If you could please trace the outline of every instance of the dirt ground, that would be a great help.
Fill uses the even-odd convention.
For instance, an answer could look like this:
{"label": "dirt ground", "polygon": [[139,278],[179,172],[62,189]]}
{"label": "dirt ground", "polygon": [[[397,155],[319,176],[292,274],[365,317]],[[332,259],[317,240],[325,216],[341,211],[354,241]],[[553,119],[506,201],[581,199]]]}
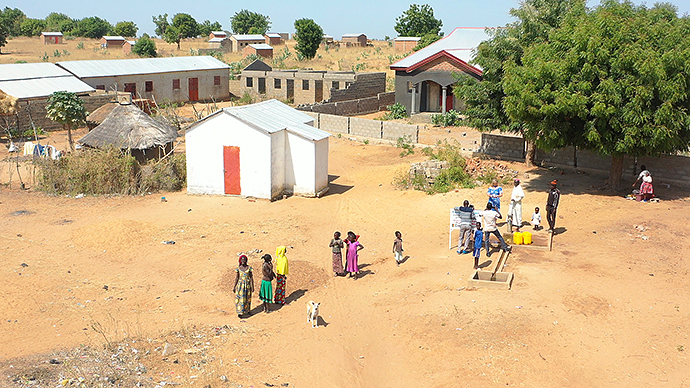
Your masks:
{"label": "dirt ground", "polygon": [[[688,192],[658,188],[659,203],[638,203],[598,189],[604,179],[575,172],[537,168],[527,171],[521,163],[511,164],[520,174],[526,194],[523,218],[528,220],[534,206],[544,207],[548,182],[559,178],[562,194],[553,252],[515,246],[505,269],[516,274],[511,291],[466,288],[472,272],[472,258],[448,248],[448,210],[468,199],[479,207],[486,202],[485,187],[435,195],[395,189],[392,179],[412,161],[423,160],[420,152],[402,159],[396,147],[363,144],[333,137],[330,144],[330,193],[319,199],[292,197],[274,202],[217,196],[191,196],[183,192],[154,194],[138,197],[56,197],[4,187],[0,191],[0,387],[56,386],[56,382],[101,381],[87,386],[115,386],[130,363],[140,386],[256,387],[261,386],[320,387],[505,387],[689,387],[690,290],[687,223],[690,205]],[[232,284],[238,252],[250,252],[250,265],[258,272],[261,253],[274,253],[277,245],[289,245],[290,272],[287,282],[288,305],[261,314],[257,291],[253,297],[253,316],[239,320],[234,311]],[[356,280],[332,276],[328,243],[334,230],[360,233],[362,277]],[[402,231],[407,261],[397,268],[391,252],[394,230]],[[312,330],[306,322],[305,303],[311,300],[321,302],[320,327]],[[89,357],[104,370],[88,369],[77,362]],[[492,268],[496,255],[487,259],[482,252],[482,265]],[[543,242],[546,233],[540,230],[534,237]],[[2,178],[7,179],[7,164],[2,165]],[[502,205],[507,208],[508,187]]]}

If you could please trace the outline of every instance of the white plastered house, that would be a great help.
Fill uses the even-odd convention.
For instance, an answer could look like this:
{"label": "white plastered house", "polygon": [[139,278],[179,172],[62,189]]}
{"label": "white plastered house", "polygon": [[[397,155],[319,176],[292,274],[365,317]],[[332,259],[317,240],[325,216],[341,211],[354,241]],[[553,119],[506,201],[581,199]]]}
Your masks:
{"label": "white plastered house", "polygon": [[313,127],[314,118],[276,100],[269,100],[255,104],[222,109],[194,123],[186,132],[187,193],[192,194],[241,195],[247,197],[275,199],[283,195],[321,196],[328,188],[328,133]]}

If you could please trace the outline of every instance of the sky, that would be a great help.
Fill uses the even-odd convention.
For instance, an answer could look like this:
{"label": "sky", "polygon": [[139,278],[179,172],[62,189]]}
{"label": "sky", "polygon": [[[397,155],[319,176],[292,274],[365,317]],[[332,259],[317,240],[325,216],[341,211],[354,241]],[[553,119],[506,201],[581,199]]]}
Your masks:
{"label": "sky", "polygon": [[[346,33],[364,33],[371,39],[382,39],[386,36],[393,37],[397,36],[394,29],[395,21],[413,2],[386,0],[360,0],[338,1],[290,0],[286,1],[266,0],[255,3],[208,0],[201,1],[177,0],[156,0],[80,1],[70,0],[50,1],[40,0],[28,1],[5,0],[7,6],[21,9],[29,18],[44,18],[51,12],[64,13],[75,19],[91,16],[98,16],[114,24],[120,21],[134,21],[139,28],[138,36],[145,32],[153,35],[154,27],[152,16],[167,13],[170,17],[177,13],[189,13],[199,22],[207,20],[220,22],[225,30],[231,31],[230,17],[243,8],[269,16],[272,23],[270,32],[293,32],[295,19],[311,18],[323,28],[325,34],[334,36],[337,40]],[[509,15],[510,9],[518,7],[518,0],[493,0],[467,1],[450,0],[430,1],[415,1],[416,4],[430,4],[437,18],[443,21],[442,31],[447,34],[456,27],[475,27],[502,26],[515,20]],[[679,15],[690,13],[690,0],[669,0],[679,8]],[[599,0],[589,1],[590,6],[597,5]],[[656,0],[646,3],[650,7]],[[640,0],[634,0],[635,4],[640,4]]]}

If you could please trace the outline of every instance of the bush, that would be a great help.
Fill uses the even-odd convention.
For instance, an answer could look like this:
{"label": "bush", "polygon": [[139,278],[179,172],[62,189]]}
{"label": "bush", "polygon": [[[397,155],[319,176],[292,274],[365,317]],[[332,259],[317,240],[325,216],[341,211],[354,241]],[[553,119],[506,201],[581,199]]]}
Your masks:
{"label": "bush", "polygon": [[405,135],[402,137],[397,138],[396,147],[402,149],[401,154],[400,152],[400,157],[404,157],[409,155],[414,154],[414,146],[412,143],[411,137],[409,135]]}
{"label": "bush", "polygon": [[387,107],[389,111],[388,113],[384,115],[381,119],[384,120],[402,119],[408,117],[408,115],[405,106],[400,103],[395,103],[395,104]]}
{"label": "bush", "polygon": [[449,126],[456,126],[460,125],[461,119],[460,115],[457,111],[453,110],[449,110],[449,111],[443,114],[435,114],[431,115],[431,121],[434,126],[448,127]]}

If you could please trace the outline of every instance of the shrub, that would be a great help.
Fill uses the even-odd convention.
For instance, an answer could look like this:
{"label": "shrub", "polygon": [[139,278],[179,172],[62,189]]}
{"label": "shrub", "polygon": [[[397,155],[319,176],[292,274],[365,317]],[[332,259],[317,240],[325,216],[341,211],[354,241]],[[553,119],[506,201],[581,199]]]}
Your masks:
{"label": "shrub", "polygon": [[411,137],[408,135],[406,135],[402,137],[397,138],[396,147],[402,149],[401,154],[400,152],[400,157],[404,157],[409,155],[414,154],[414,146],[411,141]]}
{"label": "shrub", "polygon": [[76,49],[80,49],[78,50],[84,49],[84,43],[81,41],[77,44]]}
{"label": "shrub", "polygon": [[384,120],[402,119],[408,117],[407,112],[405,106],[400,103],[396,103],[387,107],[389,111],[388,113],[384,115],[381,119]]}
{"label": "shrub", "polygon": [[457,126],[460,124],[461,120],[460,114],[454,110],[450,110],[443,114],[435,114],[431,115],[431,120],[433,125],[436,126],[448,127],[449,126]]}

